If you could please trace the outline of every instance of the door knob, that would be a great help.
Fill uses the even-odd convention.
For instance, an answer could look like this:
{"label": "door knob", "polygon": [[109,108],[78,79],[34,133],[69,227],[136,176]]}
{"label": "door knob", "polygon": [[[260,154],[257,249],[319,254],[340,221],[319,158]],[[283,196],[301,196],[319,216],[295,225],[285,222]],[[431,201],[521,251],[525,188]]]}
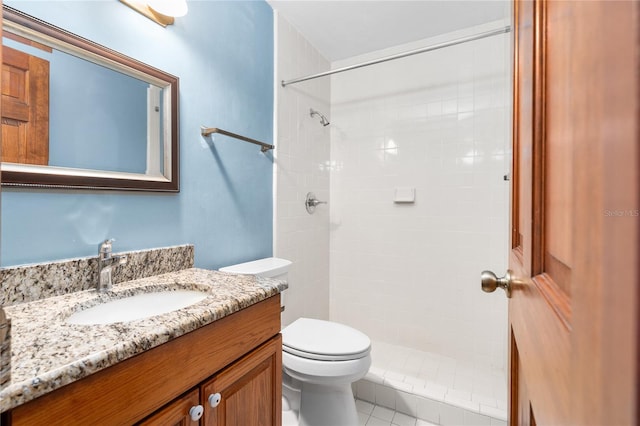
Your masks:
{"label": "door knob", "polygon": [[495,291],[497,287],[502,288],[505,292],[507,297],[510,298],[511,296],[511,288],[513,280],[512,277],[512,271],[507,269],[505,276],[499,278],[491,271],[484,270],[481,274],[481,284],[482,290],[489,293]]}

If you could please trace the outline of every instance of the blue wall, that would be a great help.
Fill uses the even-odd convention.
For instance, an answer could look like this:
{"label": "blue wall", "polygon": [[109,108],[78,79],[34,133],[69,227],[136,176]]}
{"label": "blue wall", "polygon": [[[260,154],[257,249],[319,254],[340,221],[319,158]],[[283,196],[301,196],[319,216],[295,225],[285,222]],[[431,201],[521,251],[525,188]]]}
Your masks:
{"label": "blue wall", "polygon": [[83,168],[138,173],[145,173],[146,168],[147,126],[147,90],[149,84],[99,65],[86,61],[54,49],[50,64],[50,140],[49,165],[54,166]]}
{"label": "blue wall", "polygon": [[221,128],[272,143],[273,89],[273,26],[271,6],[261,1],[189,1],[189,15],[177,19],[173,26],[163,28],[116,1],[28,1],[6,0],[7,4],[180,77],[180,141],[181,193],[174,194],[98,191],[66,191],[2,189],[1,220],[1,258],[3,266],[75,257],[95,255],[100,241],[108,237],[116,239],[113,250],[122,251],[188,243],[196,244],[196,267],[212,268],[270,255],[272,251],[272,156],[263,154],[256,146],[217,135],[212,143],[199,135],[201,125]]}

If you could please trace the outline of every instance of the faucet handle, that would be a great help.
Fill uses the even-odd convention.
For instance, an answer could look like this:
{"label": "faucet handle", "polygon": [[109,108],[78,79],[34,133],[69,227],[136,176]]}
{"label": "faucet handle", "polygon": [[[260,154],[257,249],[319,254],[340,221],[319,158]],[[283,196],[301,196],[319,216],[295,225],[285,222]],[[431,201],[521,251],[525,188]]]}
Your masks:
{"label": "faucet handle", "polygon": [[111,252],[112,248],[112,243],[115,242],[115,239],[106,239],[106,240],[102,242],[99,246],[99,252],[102,253],[106,253]]}

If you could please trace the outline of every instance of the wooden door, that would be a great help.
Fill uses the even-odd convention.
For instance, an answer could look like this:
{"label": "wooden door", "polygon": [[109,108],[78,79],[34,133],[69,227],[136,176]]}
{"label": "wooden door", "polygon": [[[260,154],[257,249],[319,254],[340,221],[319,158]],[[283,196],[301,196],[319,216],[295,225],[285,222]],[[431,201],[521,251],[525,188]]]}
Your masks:
{"label": "wooden door", "polygon": [[194,389],[171,402],[143,421],[137,424],[141,426],[192,426],[199,425],[199,421],[191,419],[190,410],[199,406],[200,397],[198,389]]}
{"label": "wooden door", "polygon": [[639,192],[639,79],[640,3],[633,1],[519,1],[514,2],[514,133],[511,254],[509,263],[514,279],[509,307],[510,357],[510,425],[621,425],[638,423],[638,358]]}
{"label": "wooden door", "polygon": [[[202,423],[207,426],[237,425],[250,426],[269,426],[281,424],[281,355],[282,351],[281,334],[277,336],[224,370],[207,383],[203,384],[201,393],[204,400],[205,411]],[[209,396],[219,394],[219,404],[213,408],[209,402]]]}
{"label": "wooden door", "polygon": [[2,79],[2,161],[27,164],[47,165],[49,158],[49,61],[40,58],[9,47],[3,46]]}

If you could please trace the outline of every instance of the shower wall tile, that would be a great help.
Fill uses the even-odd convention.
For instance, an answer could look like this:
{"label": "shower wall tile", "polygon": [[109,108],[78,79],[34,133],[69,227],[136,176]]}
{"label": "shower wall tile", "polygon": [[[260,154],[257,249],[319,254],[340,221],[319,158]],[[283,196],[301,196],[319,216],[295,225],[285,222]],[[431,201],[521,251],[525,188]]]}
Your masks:
{"label": "shower wall tile", "polygon": [[[485,294],[480,290],[479,275],[484,268],[503,274],[507,266],[509,185],[502,177],[508,173],[510,157],[510,94],[509,35],[501,35],[335,75],[331,79],[330,293],[330,318],[357,327],[374,339],[441,354],[481,365],[505,368],[507,325],[507,301],[503,293]],[[339,67],[490,29],[505,24],[497,23],[369,54],[331,65]],[[416,199],[414,204],[393,204],[394,187],[416,187]]]}
{"label": "shower wall tile", "polygon": [[283,314],[283,327],[300,317],[328,319],[329,313],[329,208],[321,204],[313,215],[307,214],[304,203],[307,192],[314,192],[319,200],[329,201],[330,163],[330,140],[329,127],[323,127],[317,117],[310,117],[310,108],[320,111],[331,121],[330,110],[330,80],[325,78],[306,82],[282,88],[279,82],[304,75],[329,70],[330,64],[298,32],[295,28],[276,12],[274,20],[276,24],[276,140],[274,176],[275,199],[274,230],[274,255],[294,261],[289,276],[289,289],[285,295],[286,310]]}

